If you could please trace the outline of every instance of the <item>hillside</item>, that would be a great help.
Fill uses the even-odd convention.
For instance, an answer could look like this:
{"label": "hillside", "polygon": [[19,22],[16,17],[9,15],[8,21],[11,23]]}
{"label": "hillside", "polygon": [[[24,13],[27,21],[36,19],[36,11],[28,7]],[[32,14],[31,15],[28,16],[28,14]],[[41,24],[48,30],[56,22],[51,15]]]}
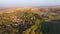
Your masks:
{"label": "hillside", "polygon": [[32,8],[26,7],[22,7],[24,8],[16,8],[4,9],[0,10],[0,27],[1,25],[0,30],[0,34],[20,34],[18,33],[23,34],[21,33],[26,34],[42,34],[41,29],[40,31],[42,24],[43,21],[44,23],[48,21],[55,20],[56,20],[60,19],[60,9],[58,8],[34,8],[30,7]]}

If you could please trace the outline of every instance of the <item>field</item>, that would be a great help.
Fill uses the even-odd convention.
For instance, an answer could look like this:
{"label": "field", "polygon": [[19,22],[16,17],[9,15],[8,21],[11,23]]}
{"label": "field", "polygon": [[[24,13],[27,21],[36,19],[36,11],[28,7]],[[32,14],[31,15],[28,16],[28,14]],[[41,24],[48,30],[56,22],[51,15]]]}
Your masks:
{"label": "field", "polygon": [[[60,9],[58,8],[34,8],[30,7],[32,8],[26,7],[22,7],[24,8],[16,8],[2,9],[0,11],[0,34],[43,34],[42,29],[42,25],[43,27],[42,23],[48,22],[52,20],[59,20],[60,18]],[[46,33],[47,33],[47,32],[46,31]]]}

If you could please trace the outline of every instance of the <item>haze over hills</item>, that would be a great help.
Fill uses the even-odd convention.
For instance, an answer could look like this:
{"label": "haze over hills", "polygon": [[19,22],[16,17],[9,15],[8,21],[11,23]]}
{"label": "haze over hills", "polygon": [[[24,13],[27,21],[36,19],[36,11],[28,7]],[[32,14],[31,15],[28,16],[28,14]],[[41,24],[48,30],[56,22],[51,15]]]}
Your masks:
{"label": "haze over hills", "polygon": [[[57,6],[27,6],[28,8],[60,8],[60,5],[55,5]],[[0,7],[0,10],[2,10],[14,8],[25,8],[23,7]],[[26,6],[25,6],[25,7],[26,7]]]}

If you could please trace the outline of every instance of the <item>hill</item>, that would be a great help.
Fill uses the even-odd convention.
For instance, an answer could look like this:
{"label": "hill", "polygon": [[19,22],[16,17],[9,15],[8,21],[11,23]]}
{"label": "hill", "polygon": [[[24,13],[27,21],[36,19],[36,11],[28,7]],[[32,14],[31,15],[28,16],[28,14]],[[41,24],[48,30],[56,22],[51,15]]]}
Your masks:
{"label": "hill", "polygon": [[23,7],[21,8],[11,8],[1,9],[0,12],[0,34],[20,34],[18,33],[23,34],[21,33],[26,34],[42,34],[41,30],[42,24],[43,21],[44,23],[48,21],[55,20],[56,20],[60,19],[60,9],[58,8],[37,8],[27,7]]}

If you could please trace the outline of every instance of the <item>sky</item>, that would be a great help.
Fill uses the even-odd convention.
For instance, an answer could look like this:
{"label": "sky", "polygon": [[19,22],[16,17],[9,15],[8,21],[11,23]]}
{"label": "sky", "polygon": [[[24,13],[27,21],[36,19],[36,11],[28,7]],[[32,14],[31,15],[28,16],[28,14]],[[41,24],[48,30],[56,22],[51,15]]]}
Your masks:
{"label": "sky", "polygon": [[27,6],[51,6],[60,5],[60,0],[0,0],[0,7],[19,7],[24,6],[22,7]]}

